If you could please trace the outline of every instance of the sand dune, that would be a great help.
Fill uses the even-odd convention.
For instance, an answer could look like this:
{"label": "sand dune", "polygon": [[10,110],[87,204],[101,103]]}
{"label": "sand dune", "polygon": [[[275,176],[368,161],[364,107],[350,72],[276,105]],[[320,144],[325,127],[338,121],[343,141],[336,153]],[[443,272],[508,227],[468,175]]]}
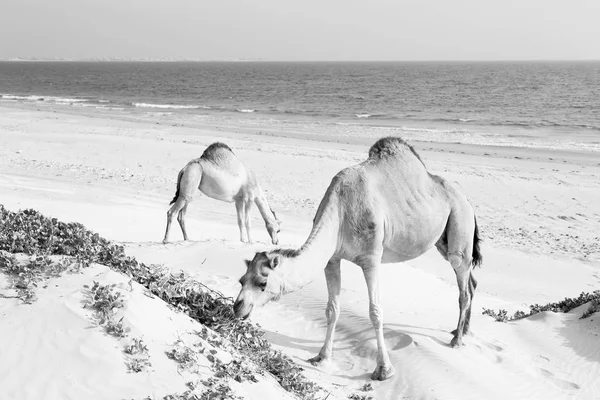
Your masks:
{"label": "sand dune", "polygon": [[[531,151],[517,160],[509,149],[416,143],[428,168],[459,184],[475,207],[484,239],[484,267],[475,271],[480,284],[473,303],[472,334],[465,338],[466,346],[456,349],[447,347],[457,320],[457,290],[452,269],[434,250],[411,262],[382,267],[382,297],[386,343],[397,374],[386,382],[372,382],[374,390],[368,394],[378,399],[600,399],[600,317],[578,319],[585,310],[581,307],[565,314],[546,312],[515,322],[499,323],[480,313],[481,308],[526,310],[529,304],[556,301],[600,288],[600,202],[600,166],[591,162],[588,154]],[[188,229],[193,241],[183,243],[177,226],[173,228],[173,244],[162,245],[167,204],[174,194],[177,171],[215,139],[225,141],[259,177],[273,207],[284,221],[281,237],[282,246],[299,246],[307,236],[315,209],[333,174],[365,157],[368,145],[350,138],[342,144],[325,128],[309,139],[286,132],[273,136],[259,135],[260,127],[165,126],[151,121],[92,114],[67,114],[4,107],[0,111],[0,203],[13,210],[31,208],[66,221],[76,221],[112,240],[124,243],[128,253],[143,261],[186,271],[205,284],[233,297],[239,289],[237,281],[244,271],[243,259],[271,246],[257,211],[254,215],[254,245],[239,244],[234,206],[200,197],[190,205]],[[155,363],[151,373],[127,374],[119,344],[92,325],[86,309],[82,308],[82,286],[95,279],[123,285],[129,305],[124,312],[132,330],[148,343],[152,360],[158,360],[179,332],[194,330],[195,323],[145,295],[141,289],[127,290],[127,279],[98,265],[79,275],[69,275],[39,291],[38,302],[26,306],[13,299],[0,298],[0,399],[55,398],[140,398],[184,391],[185,382],[170,359]],[[327,298],[324,276],[318,272],[309,286],[257,311],[252,318],[264,328],[267,338],[306,369],[306,374],[339,399],[369,383],[377,347],[368,315],[367,294],[361,271],[354,264],[342,263],[342,315],[337,329],[333,364],[317,369],[304,361],[318,353],[325,335],[324,309]],[[281,389],[266,381],[255,387],[249,384],[235,388],[246,398],[283,398]],[[5,281],[0,281],[0,293],[4,293]]]}

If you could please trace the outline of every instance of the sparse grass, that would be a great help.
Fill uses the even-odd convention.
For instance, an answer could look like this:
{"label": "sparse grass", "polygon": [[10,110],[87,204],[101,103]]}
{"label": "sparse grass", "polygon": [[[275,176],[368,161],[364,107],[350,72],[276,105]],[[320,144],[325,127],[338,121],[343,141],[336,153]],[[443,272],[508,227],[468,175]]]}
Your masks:
{"label": "sparse grass", "polygon": [[151,366],[149,359],[145,358],[140,358],[136,357],[126,361],[126,365],[129,372],[138,373],[144,371]]}
{"label": "sparse grass", "polygon": [[[348,396],[349,399],[354,400],[372,400],[375,399],[371,396],[366,394],[353,393]],[[374,389],[371,383],[365,383],[360,389],[361,391],[366,392],[373,391]]]}
{"label": "sparse grass", "polygon": [[483,308],[482,314],[492,316],[497,322],[504,322],[517,320],[528,317],[535,314],[546,311],[559,312],[565,313],[588,302],[592,302],[592,303],[600,301],[600,290],[597,290],[592,293],[582,292],[577,298],[566,298],[559,302],[542,305],[536,304],[530,306],[530,310],[528,313],[521,311],[516,311],[513,315],[508,315],[508,312],[504,308],[497,311]]}
{"label": "sparse grass", "polygon": [[113,319],[109,319],[106,323],[105,328],[106,333],[112,336],[119,338],[125,338],[127,335],[128,329],[124,327],[123,322],[123,316],[117,322]]}
{"label": "sparse grass", "polygon": [[115,314],[119,308],[125,307],[121,292],[116,290],[116,284],[106,285],[102,285],[95,280],[93,286],[84,285],[84,288],[88,290],[87,295],[87,300],[84,307],[92,309],[95,312],[94,319],[99,326],[103,326],[106,333],[117,338],[123,338],[127,336],[128,329],[123,326],[123,316],[119,320],[115,320]]}
{"label": "sparse grass", "polygon": [[365,394],[361,394],[353,393],[348,396],[348,398],[351,400],[373,400],[373,397]]}
{"label": "sparse grass", "polygon": [[365,383],[361,389],[361,390],[365,392],[371,391],[375,390],[374,389],[371,383]]}
{"label": "sparse grass", "polygon": [[130,342],[126,345],[123,351],[127,354],[132,356],[139,355],[147,355],[148,353],[148,349],[146,345],[144,343],[142,338],[132,338]]}
{"label": "sparse grass", "polygon": [[170,359],[174,360],[178,365],[178,370],[190,370],[195,371],[194,368],[196,366],[197,358],[197,352],[190,347],[186,345],[179,338],[170,350],[166,352],[166,356]]}
{"label": "sparse grass", "polygon": [[88,299],[84,307],[92,309],[96,312],[98,320],[98,324],[101,325],[112,319],[117,309],[122,308],[124,304],[121,293],[115,289],[117,284],[106,285],[102,285],[95,280],[93,286],[90,288],[87,284],[83,287],[89,290]]}
{"label": "sparse grass", "polygon": [[242,400],[242,398],[235,395],[230,386],[225,382],[218,379],[210,378],[197,384],[190,382],[187,384],[190,389],[181,394],[167,395],[161,400]]}
{"label": "sparse grass", "polygon": [[233,359],[231,362],[225,364],[221,362],[217,359],[215,363],[214,367],[216,371],[215,376],[218,378],[230,378],[240,383],[245,381],[258,382],[254,371],[253,371],[242,361]]}
{"label": "sparse grass", "polygon": [[600,310],[600,299],[593,299],[587,311],[583,313],[580,319],[584,319],[589,317]]}
{"label": "sparse grass", "polygon": [[[29,209],[13,213],[0,204],[0,249],[12,253],[20,253],[43,256],[58,255],[71,256],[80,269],[95,263],[105,265],[130,277],[176,309],[183,312],[228,340],[235,349],[259,368],[272,374],[282,387],[300,397],[308,400],[315,399],[320,388],[302,374],[303,369],[282,353],[273,349],[258,326],[235,319],[232,308],[233,300],[188,277],[183,273],[174,274],[166,268],[154,265],[146,265],[125,254],[123,246],[117,245],[88,230],[80,223],[63,223],[54,218],[48,218],[37,211]],[[121,332],[116,326],[113,332]]]}
{"label": "sparse grass", "polygon": [[151,363],[149,359],[149,355],[147,346],[144,343],[142,338],[132,338],[128,344],[124,347],[123,351],[127,356],[126,365],[129,372],[139,373],[145,370],[151,366]]}
{"label": "sparse grass", "polygon": [[9,276],[11,280],[11,287],[17,291],[17,297],[27,304],[33,303],[37,298],[35,290],[41,282],[50,278],[59,276],[64,271],[68,269],[71,263],[67,259],[57,260],[53,260],[46,256],[31,256],[25,260],[19,261],[11,254],[1,249],[0,254],[0,271]]}
{"label": "sparse grass", "polygon": [[202,382],[206,388],[201,394],[199,398],[201,400],[241,400],[242,398],[238,396],[235,396],[230,386],[223,382],[212,378],[210,378],[207,380]]}

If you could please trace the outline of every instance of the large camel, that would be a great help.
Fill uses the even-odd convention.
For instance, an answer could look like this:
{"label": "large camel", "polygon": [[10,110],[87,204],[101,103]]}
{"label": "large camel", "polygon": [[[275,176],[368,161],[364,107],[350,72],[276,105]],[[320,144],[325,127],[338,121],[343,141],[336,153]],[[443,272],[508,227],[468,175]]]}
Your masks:
{"label": "large camel", "polygon": [[185,224],[185,217],[188,205],[198,189],[207,196],[218,200],[235,203],[241,242],[252,242],[250,229],[251,225],[250,212],[254,201],[264,220],[273,244],[277,244],[281,221],[280,222],[270,207],[264,194],[254,174],[246,169],[227,144],[216,142],[207,147],[200,158],[192,160],[179,172],[175,197],[171,202],[171,206],[167,213],[167,225],[163,242],[167,244],[171,225],[176,215],[185,240],[188,240]]}
{"label": "large camel", "polygon": [[256,253],[252,260],[246,260],[247,270],[240,280],[242,287],[234,305],[235,316],[247,319],[254,308],[301,288],[311,281],[315,273],[324,266],[329,297],[326,309],[327,331],[324,344],[317,356],[308,361],[318,365],[331,359],[334,332],[340,313],[339,299],[341,288],[340,259],[353,262],[362,268],[368,289],[370,318],[374,327],[378,346],[377,365],[371,379],[384,381],[395,373],[385,347],[383,332],[383,318],[379,298],[379,263],[396,263],[414,259],[435,245],[444,258],[449,261],[456,274],[459,291],[459,315],[457,329],[452,333],[451,347],[462,345],[462,337],[469,329],[472,300],[477,283],[472,273],[472,268],[483,262],[479,247],[480,239],[473,209],[463,194],[441,177],[430,174],[414,149],[400,138],[388,137],[379,140],[370,148],[368,159],[360,164],[344,169],[333,178],[318,208],[309,237],[299,249],[280,249]]}

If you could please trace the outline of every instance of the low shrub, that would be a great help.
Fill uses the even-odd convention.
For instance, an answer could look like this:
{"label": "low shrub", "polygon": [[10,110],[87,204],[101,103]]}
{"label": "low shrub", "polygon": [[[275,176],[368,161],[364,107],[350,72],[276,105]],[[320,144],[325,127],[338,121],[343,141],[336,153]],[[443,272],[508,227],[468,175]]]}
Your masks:
{"label": "low shrub", "polygon": [[[71,256],[82,268],[95,263],[105,265],[126,275],[175,308],[218,333],[229,341],[233,347],[262,369],[271,373],[283,388],[307,400],[315,399],[320,388],[302,374],[303,369],[281,352],[273,349],[258,326],[242,321],[236,320],[232,308],[234,300],[188,277],[182,272],[175,274],[163,267],[141,263],[134,258],[126,255],[123,246],[112,243],[78,223],[66,223],[47,217],[35,210],[29,209],[13,213],[0,204],[0,249],[12,253],[22,253],[41,256],[58,255]],[[116,326],[114,332],[120,332]]]}
{"label": "low shrub", "polygon": [[542,305],[538,304],[530,305],[530,312],[517,311],[511,315],[508,314],[507,310],[501,309],[497,311],[484,308],[482,312],[483,315],[489,315],[499,322],[504,322],[517,320],[528,317],[535,314],[546,311],[559,312],[565,313],[570,311],[577,307],[589,302],[596,302],[600,301],[600,290],[597,290],[592,293],[582,292],[577,298],[566,298],[559,302],[546,304]]}

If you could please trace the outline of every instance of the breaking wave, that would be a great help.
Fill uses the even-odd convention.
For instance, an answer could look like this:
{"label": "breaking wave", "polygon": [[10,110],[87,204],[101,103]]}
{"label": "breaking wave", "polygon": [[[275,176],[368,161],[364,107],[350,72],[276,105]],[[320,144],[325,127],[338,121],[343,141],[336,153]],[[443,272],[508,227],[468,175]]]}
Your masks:
{"label": "breaking wave", "polygon": [[4,100],[27,101],[45,101],[57,103],[81,103],[90,101],[89,99],[61,97],[57,96],[28,95],[21,95],[5,94],[1,94],[0,98]]}
{"label": "breaking wave", "polygon": [[135,107],[151,108],[170,109],[190,109],[209,108],[207,107],[196,105],[190,105],[168,104],[164,104],[144,103],[140,103],[134,102],[131,104]]}

